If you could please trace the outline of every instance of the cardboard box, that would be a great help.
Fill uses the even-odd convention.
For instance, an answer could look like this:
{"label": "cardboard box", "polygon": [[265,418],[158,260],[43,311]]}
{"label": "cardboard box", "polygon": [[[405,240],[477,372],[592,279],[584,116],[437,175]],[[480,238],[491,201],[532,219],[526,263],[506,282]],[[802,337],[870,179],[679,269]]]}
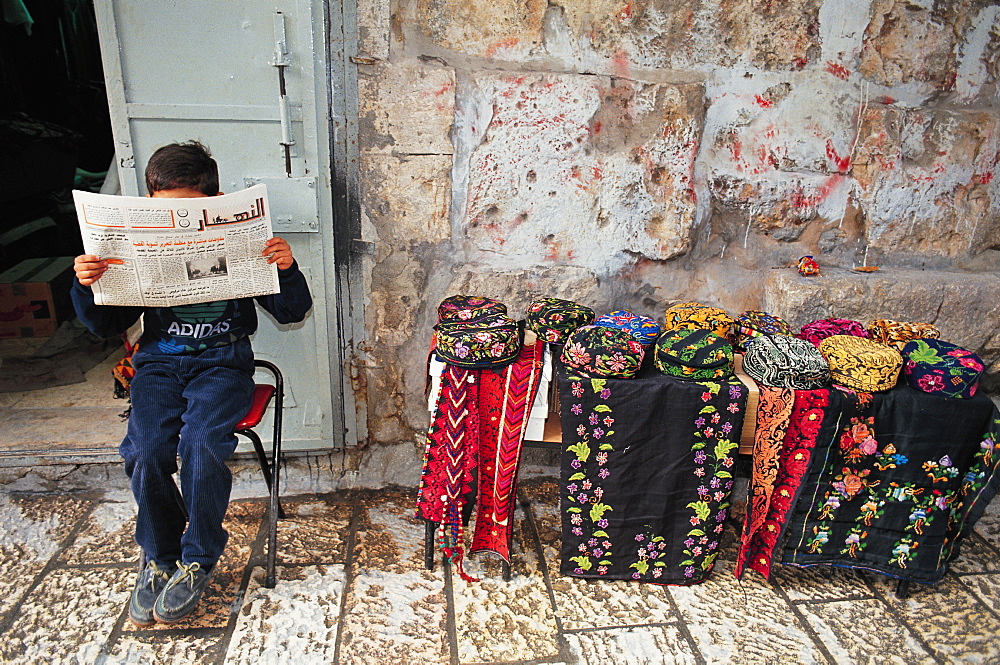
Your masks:
{"label": "cardboard box", "polygon": [[0,338],[45,337],[53,335],[61,322],[73,318],[74,313],[69,293],[74,275],[72,256],[27,259],[0,274]]}

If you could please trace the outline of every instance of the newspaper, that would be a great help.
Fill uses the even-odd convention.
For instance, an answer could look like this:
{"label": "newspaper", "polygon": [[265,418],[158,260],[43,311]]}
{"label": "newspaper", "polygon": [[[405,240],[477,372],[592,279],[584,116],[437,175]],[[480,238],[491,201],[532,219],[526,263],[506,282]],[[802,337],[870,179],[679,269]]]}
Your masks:
{"label": "newspaper", "polygon": [[92,286],[96,305],[166,307],[271,294],[279,292],[277,267],[262,256],[265,242],[273,236],[265,184],[260,184],[235,193],[211,197],[187,198],[154,198],[107,195],[73,190],[85,253],[96,255],[109,262],[108,270]]}

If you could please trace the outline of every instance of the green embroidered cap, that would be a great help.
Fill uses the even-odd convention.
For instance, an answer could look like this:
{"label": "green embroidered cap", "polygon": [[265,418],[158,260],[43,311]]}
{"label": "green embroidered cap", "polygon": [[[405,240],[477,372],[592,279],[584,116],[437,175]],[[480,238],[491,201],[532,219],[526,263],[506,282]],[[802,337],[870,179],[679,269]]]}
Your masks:
{"label": "green embroidered cap", "polygon": [[665,374],[684,379],[697,380],[718,380],[733,374],[734,358],[732,345],[725,339],[707,329],[682,329],[664,332],[657,340],[654,361],[657,368]]}

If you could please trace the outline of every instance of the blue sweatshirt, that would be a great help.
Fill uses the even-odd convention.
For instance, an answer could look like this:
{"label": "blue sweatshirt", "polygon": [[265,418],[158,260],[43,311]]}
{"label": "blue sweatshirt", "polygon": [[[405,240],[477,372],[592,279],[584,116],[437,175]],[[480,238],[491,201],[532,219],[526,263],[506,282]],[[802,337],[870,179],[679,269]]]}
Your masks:
{"label": "blue sweatshirt", "polygon": [[74,280],[71,295],[77,316],[91,332],[101,337],[113,337],[122,334],[144,314],[144,330],[138,346],[146,353],[174,355],[197,352],[226,345],[251,335],[256,331],[258,322],[254,299],[281,324],[301,322],[313,304],[307,282],[295,262],[287,270],[278,270],[280,293],[270,295],[164,308],[149,308],[125,306],[103,306],[94,304],[93,290]]}

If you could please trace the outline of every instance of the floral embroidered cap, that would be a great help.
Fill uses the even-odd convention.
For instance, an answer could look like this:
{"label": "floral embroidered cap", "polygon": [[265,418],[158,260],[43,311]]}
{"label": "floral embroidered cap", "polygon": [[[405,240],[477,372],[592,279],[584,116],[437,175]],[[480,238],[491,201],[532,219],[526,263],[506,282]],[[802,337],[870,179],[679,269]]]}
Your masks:
{"label": "floral embroidered cap", "polygon": [[830,383],[830,370],[825,359],[816,347],[807,341],[793,337],[782,335],[762,335],[751,339],[747,344],[746,351],[743,361],[743,371],[757,382],[764,385],[799,390],[810,390],[822,388]]}
{"label": "floral embroidered cap", "polygon": [[496,300],[479,296],[459,295],[453,295],[442,301],[438,308],[438,322],[453,321],[467,321],[493,314],[507,314],[507,308],[505,304]]}
{"label": "floral embroidered cap", "polygon": [[745,349],[748,341],[755,337],[763,335],[793,335],[792,327],[786,321],[775,315],[760,310],[748,310],[739,315],[736,319],[734,330],[734,346],[738,349]]}
{"label": "floral embroidered cap", "polygon": [[920,339],[907,342],[903,348],[904,374],[908,385],[924,392],[958,398],[971,398],[976,394],[980,378],[984,370],[984,363],[976,354],[951,343],[935,339]]}
{"label": "floral embroidered cap", "polygon": [[657,368],[665,374],[680,378],[701,381],[722,379],[733,374],[734,358],[732,345],[725,339],[706,329],[667,330],[657,339],[654,361]]}
{"label": "floral embroidered cap", "polygon": [[644,345],[652,344],[660,334],[660,325],[651,318],[634,314],[627,310],[616,310],[595,319],[594,325],[621,329],[631,333],[638,341]]}
{"label": "floral embroidered cap", "polygon": [[466,321],[443,321],[434,326],[436,338],[436,353],[443,362],[466,368],[493,368],[507,365],[514,361],[519,354],[522,342],[522,333],[515,321],[503,314],[492,314]]}
{"label": "floral embroidered cap", "polygon": [[825,339],[820,343],[819,350],[828,363],[832,382],[856,391],[867,392],[877,392],[891,389],[897,384],[902,364],[902,358],[897,350],[869,339],[847,335],[835,335]]}
{"label": "floral embroidered cap", "polygon": [[901,322],[885,319],[876,319],[869,323],[868,330],[870,338],[880,343],[893,346],[901,352],[907,341],[915,339],[940,339],[940,331],[936,326],[927,323]]}
{"label": "floral embroidered cap", "polygon": [[569,335],[562,352],[562,360],[564,364],[585,376],[628,379],[634,377],[642,363],[645,347],[637,340],[631,332],[623,329],[603,326],[588,325],[578,328]]}
{"label": "floral embroidered cap", "polygon": [[841,318],[827,318],[813,321],[802,326],[796,337],[807,341],[818,347],[822,340],[834,335],[848,335],[866,338],[870,336],[863,324],[859,321]]}
{"label": "floral embroidered cap", "polygon": [[735,321],[725,310],[693,302],[675,304],[666,310],[664,330],[697,329],[706,329],[732,342]]}
{"label": "floral embroidered cap", "polygon": [[564,343],[571,332],[582,326],[591,324],[595,318],[595,312],[588,307],[572,301],[549,297],[536,300],[530,305],[526,314],[526,325],[542,339],[551,343]]}

